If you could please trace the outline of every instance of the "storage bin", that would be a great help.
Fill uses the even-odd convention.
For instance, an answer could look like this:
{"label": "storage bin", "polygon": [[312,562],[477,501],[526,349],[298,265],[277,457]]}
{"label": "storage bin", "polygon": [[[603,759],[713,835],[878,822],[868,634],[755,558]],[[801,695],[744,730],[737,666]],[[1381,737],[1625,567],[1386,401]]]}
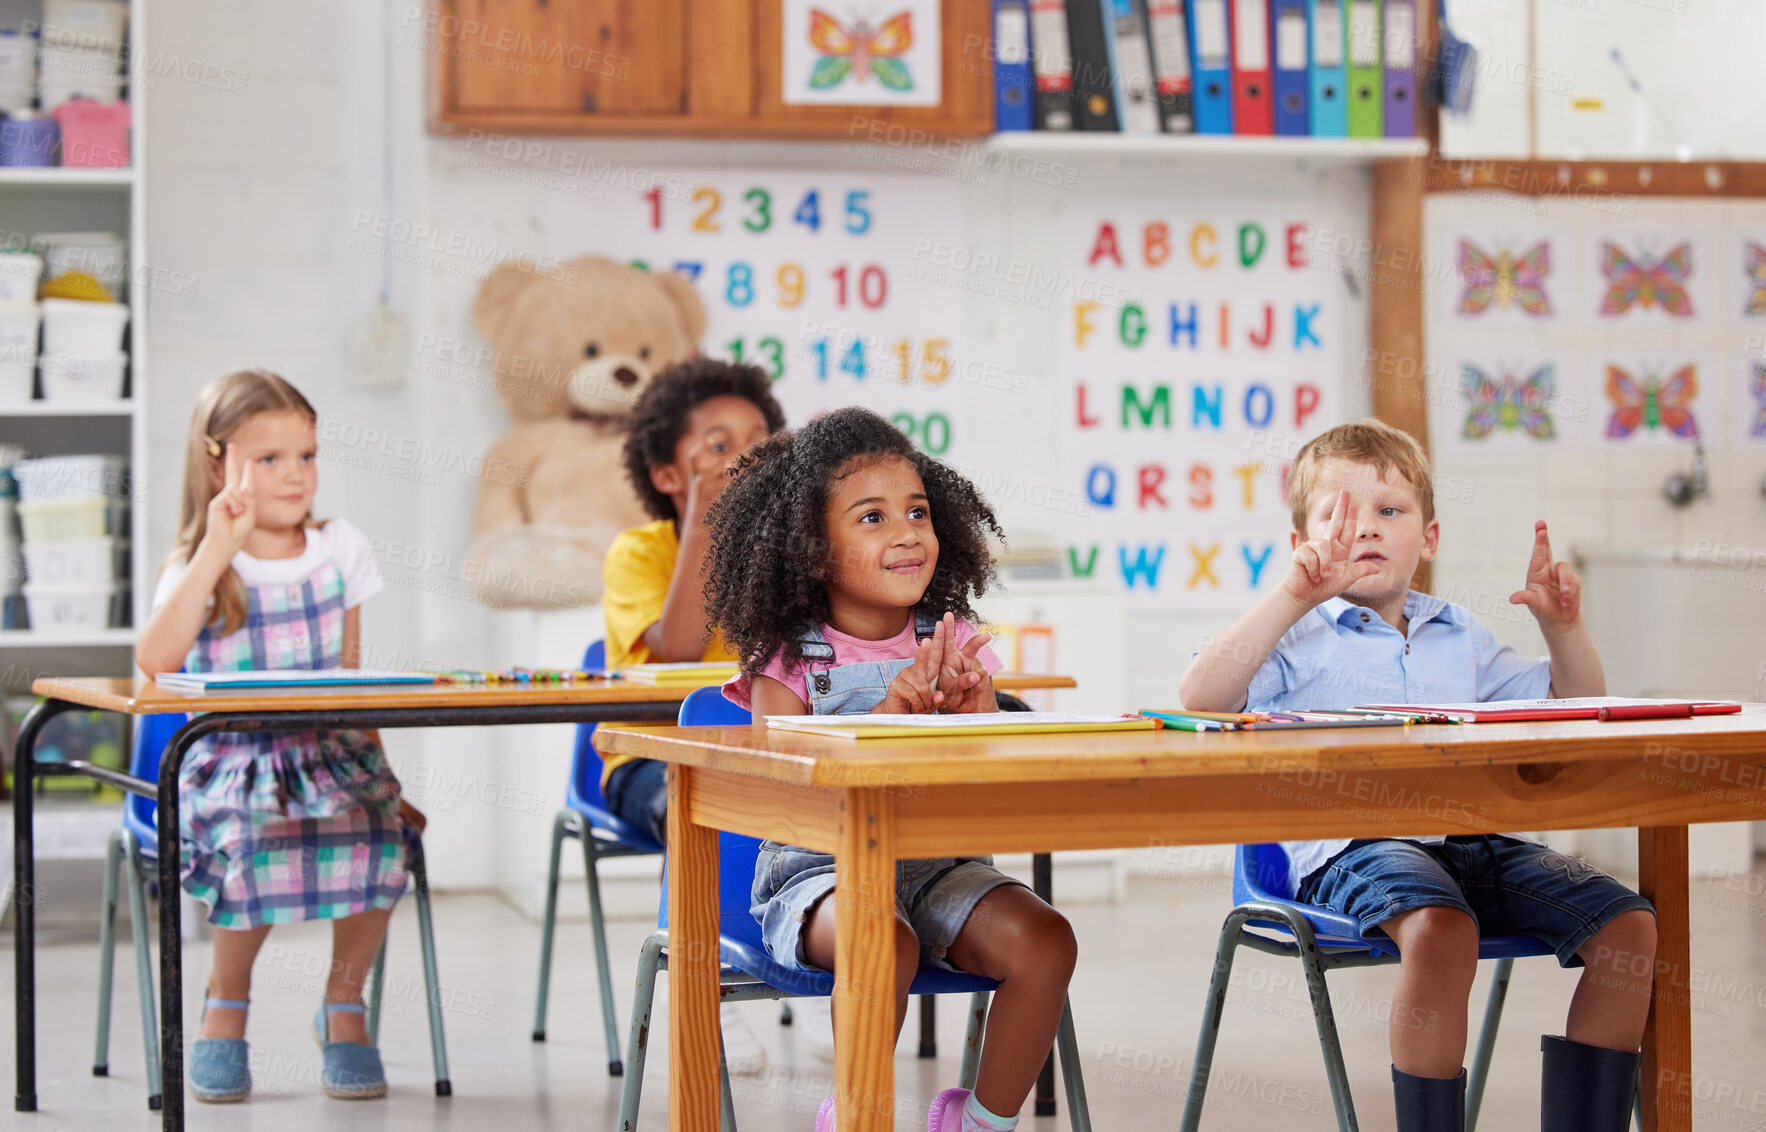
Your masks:
{"label": "storage bin", "polygon": [[50,298],[41,302],[44,335],[43,350],[47,352],[95,356],[105,355],[122,349],[124,329],[130,318],[127,304]]}
{"label": "storage bin", "polygon": [[20,544],[25,582],[55,585],[98,587],[128,579],[129,540],[118,535],[99,538],[41,542],[25,542]]}
{"label": "storage bin", "polygon": [[54,165],[59,128],[55,120],[22,109],[0,121],[0,167],[45,167]]}
{"label": "storage bin", "polygon": [[122,583],[111,583],[100,586],[64,586],[26,581],[22,587],[30,630],[45,634],[83,632],[111,627],[115,623],[123,591]]}
{"label": "storage bin", "polygon": [[0,351],[0,406],[10,407],[32,401],[37,363],[36,354],[22,350]]}
{"label": "storage bin", "polygon": [[44,402],[110,402],[124,400],[127,355],[119,350],[106,355],[95,356],[55,353],[43,353],[39,367]]}
{"label": "storage bin", "polygon": [[128,503],[123,499],[97,497],[81,499],[64,499],[39,502],[20,502],[17,506],[24,542],[90,538],[110,534],[121,534],[127,531]]}
{"label": "storage bin", "polygon": [[54,106],[53,115],[61,130],[61,147],[60,164],[65,167],[104,168],[127,168],[130,163],[130,133],[131,111],[128,103],[120,101],[99,102],[80,97]]}
{"label": "storage bin", "polygon": [[123,43],[127,26],[128,6],[125,0],[44,0],[42,38],[44,43],[62,47],[106,47],[115,50]]}
{"label": "storage bin", "polygon": [[0,306],[0,353],[15,355],[20,352],[34,353],[37,348],[39,324],[43,313],[39,304],[31,303],[14,306]]}
{"label": "storage bin", "polygon": [[92,276],[106,287],[113,299],[123,296],[126,273],[126,246],[119,234],[103,231],[40,233],[33,238],[34,248],[41,252],[45,261],[45,278],[51,280],[70,272],[79,272]]}
{"label": "storage bin", "polygon": [[18,460],[13,466],[12,475],[21,501],[31,503],[65,500],[88,500],[105,497],[127,497],[130,488],[127,457],[117,454],[81,454]]}
{"label": "storage bin", "polygon": [[31,305],[36,303],[38,286],[43,270],[42,256],[28,252],[0,252],[0,305]]}

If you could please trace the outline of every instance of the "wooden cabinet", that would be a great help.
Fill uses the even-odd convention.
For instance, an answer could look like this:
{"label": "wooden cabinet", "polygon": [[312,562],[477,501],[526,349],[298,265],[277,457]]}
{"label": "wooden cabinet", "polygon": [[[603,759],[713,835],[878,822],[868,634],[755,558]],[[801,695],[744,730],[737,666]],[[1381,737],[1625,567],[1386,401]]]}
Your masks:
{"label": "wooden cabinet", "polygon": [[988,0],[942,0],[941,104],[933,107],[802,106],[785,104],[783,95],[782,0],[433,0],[407,32],[420,38],[429,55],[429,129],[442,134],[478,128],[513,133],[810,137],[848,137],[871,130],[873,121],[943,135],[984,134],[993,130]]}

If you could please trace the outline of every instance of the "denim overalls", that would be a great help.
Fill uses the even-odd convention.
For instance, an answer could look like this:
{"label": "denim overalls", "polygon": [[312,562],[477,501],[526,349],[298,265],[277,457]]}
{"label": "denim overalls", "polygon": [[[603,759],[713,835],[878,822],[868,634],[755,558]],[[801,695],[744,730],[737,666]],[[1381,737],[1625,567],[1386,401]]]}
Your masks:
{"label": "denim overalls", "polygon": [[[989,857],[897,861],[897,907],[921,939],[922,965],[951,969],[943,957],[981,898],[1000,885],[1021,883],[993,868]],[[794,969],[813,970],[802,955],[801,936],[809,911],[835,888],[835,857],[770,840],[763,843],[754,874],[751,912],[761,925],[766,945],[775,962]],[[866,714],[882,702],[893,679],[913,662],[912,657],[836,665],[834,650],[817,628],[811,627],[801,640],[809,703],[813,714]],[[917,607],[915,611],[915,641],[932,638],[938,621]]]}

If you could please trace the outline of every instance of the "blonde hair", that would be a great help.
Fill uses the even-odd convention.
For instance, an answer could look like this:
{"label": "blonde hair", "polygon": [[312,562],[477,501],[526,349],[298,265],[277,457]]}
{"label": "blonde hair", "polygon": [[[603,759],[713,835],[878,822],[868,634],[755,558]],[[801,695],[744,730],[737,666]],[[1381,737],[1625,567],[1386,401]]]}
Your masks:
{"label": "blonde hair", "polygon": [[[207,533],[208,506],[220,490],[215,486],[227,445],[252,417],[264,413],[296,411],[316,425],[318,415],[303,395],[282,377],[262,369],[245,369],[211,381],[198,395],[186,444],[183,492],[177,541],[166,563],[187,563]],[[221,633],[231,633],[246,621],[246,601],[243,584],[231,565],[217,583],[207,625],[218,625]],[[310,512],[302,520],[306,527],[318,526]]]}
{"label": "blonde hair", "polygon": [[1308,506],[1325,462],[1334,458],[1371,465],[1382,479],[1394,467],[1417,494],[1425,525],[1435,519],[1432,469],[1427,455],[1413,436],[1379,420],[1363,419],[1336,426],[1306,442],[1295,458],[1288,474],[1287,495],[1295,530],[1305,536]]}

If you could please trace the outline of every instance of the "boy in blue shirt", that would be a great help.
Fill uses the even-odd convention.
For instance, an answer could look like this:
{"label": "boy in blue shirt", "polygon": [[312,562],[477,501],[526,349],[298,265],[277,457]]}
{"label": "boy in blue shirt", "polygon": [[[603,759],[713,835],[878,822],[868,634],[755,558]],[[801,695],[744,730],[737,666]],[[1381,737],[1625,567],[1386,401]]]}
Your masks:
{"label": "boy in blue shirt", "polygon": [[[1604,695],[1604,671],[1579,612],[1580,581],[1567,563],[1552,561],[1545,522],[1538,522],[1525,587],[1509,599],[1532,610],[1551,655],[1532,661],[1497,641],[1469,610],[1408,588],[1419,563],[1435,558],[1439,537],[1428,458],[1411,437],[1378,421],[1364,420],[1332,428],[1303,446],[1289,472],[1293,559],[1282,584],[1198,653],[1180,683],[1180,699],[1190,709],[1225,711]],[[1543,1037],[1542,1132],[1622,1132],[1627,1129],[1654,964],[1656,920],[1647,900],[1591,867],[1530,840],[1504,835],[1284,843],[1298,898],[1358,918],[1363,935],[1384,934],[1402,953],[1389,1031],[1399,1132],[1463,1129],[1467,1008],[1481,933],[1528,935],[1552,945],[1561,964],[1586,968],[1570,1005],[1565,1037]]]}

